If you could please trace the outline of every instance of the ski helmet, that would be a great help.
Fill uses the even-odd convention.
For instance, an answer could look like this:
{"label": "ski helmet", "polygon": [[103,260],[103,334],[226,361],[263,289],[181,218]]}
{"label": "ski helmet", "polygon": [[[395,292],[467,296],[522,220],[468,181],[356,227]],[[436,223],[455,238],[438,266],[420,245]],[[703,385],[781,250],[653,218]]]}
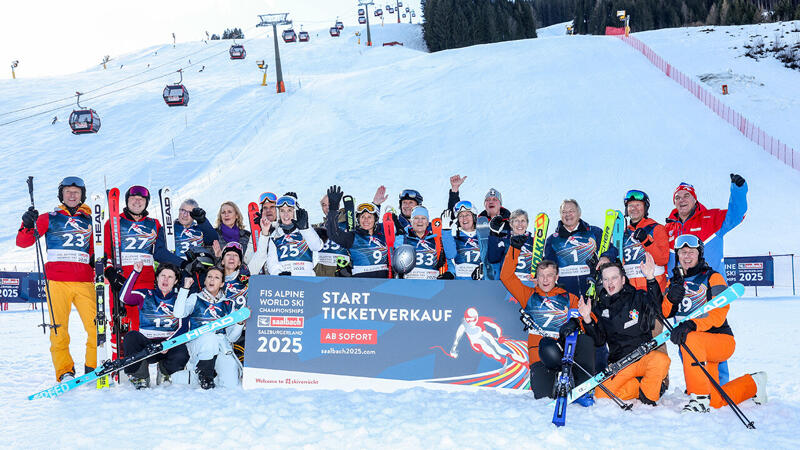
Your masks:
{"label": "ski helmet", "polygon": [[473,325],[477,323],[478,321],[479,316],[477,311],[474,307],[470,307],[465,311],[464,316],[464,320],[469,324]]}
{"label": "ski helmet", "polygon": [[416,201],[417,205],[421,205],[423,201],[423,198],[419,192],[413,189],[406,189],[401,192],[399,199],[399,205],[401,208],[403,200],[412,200]]}
{"label": "ski helmet", "polygon": [[638,201],[642,201],[645,206],[645,217],[647,217],[649,210],[650,205],[650,201],[649,197],[645,192],[640,190],[632,189],[627,192],[624,199],[624,205],[626,210],[624,215],[627,215],[627,206],[629,202],[633,200]]}
{"label": "ski helmet", "polygon": [[454,216],[456,222],[458,225],[458,218],[461,212],[466,211],[470,212],[473,216],[474,226],[477,226],[477,216],[478,218],[477,210],[471,202],[466,200],[463,200],[456,203],[453,208]]}
{"label": "ski helmet", "polygon": [[126,206],[128,201],[131,196],[139,196],[145,198],[146,202],[145,209],[149,206],[150,196],[149,190],[146,187],[138,185],[132,185],[126,192],[125,196]]}
{"label": "ski helmet", "polygon": [[84,181],[80,177],[70,176],[64,178],[59,185],[58,192],[58,197],[59,201],[63,203],[63,191],[64,187],[72,186],[77,187],[81,189],[81,203],[84,203],[86,199],[86,189]]}
{"label": "ski helmet", "polygon": [[416,254],[415,249],[412,245],[404,244],[395,249],[392,258],[392,267],[395,272],[399,274],[405,274],[413,270],[416,264]]}
{"label": "ski helmet", "polygon": [[379,219],[379,208],[375,204],[371,203],[363,203],[359,204],[356,208],[356,218],[358,218],[361,214],[365,212],[370,213],[375,217],[376,225]]}
{"label": "ski helmet", "polygon": [[548,337],[543,337],[539,342],[539,346],[538,354],[540,359],[547,369],[552,370],[557,370],[561,367],[562,357],[562,353],[556,340]]}
{"label": "ski helmet", "polygon": [[233,241],[227,243],[223,249],[219,260],[224,260],[226,253],[231,252],[236,253],[239,257],[240,265],[244,262],[243,255],[243,251],[242,246],[239,242]]}
{"label": "ski helmet", "polygon": [[699,260],[702,260],[704,257],[704,246],[703,241],[696,236],[692,234],[682,234],[675,239],[674,248],[677,255],[678,250],[684,247],[688,247],[693,248],[698,250],[699,254]]}
{"label": "ski helmet", "polygon": [[202,247],[198,247],[186,251],[186,255],[187,261],[196,262],[203,266],[203,272],[209,267],[216,265],[216,259],[211,251],[207,249]]}

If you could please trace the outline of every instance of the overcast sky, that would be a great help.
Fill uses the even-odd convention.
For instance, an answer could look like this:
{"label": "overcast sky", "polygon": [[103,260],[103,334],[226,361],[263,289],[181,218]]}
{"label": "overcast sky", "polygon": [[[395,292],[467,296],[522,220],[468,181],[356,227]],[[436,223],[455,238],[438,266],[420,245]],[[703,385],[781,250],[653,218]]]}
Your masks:
{"label": "overcast sky", "polygon": [[[103,55],[116,56],[153,45],[171,43],[173,31],[179,42],[199,40],[205,38],[205,32],[221,34],[224,29],[236,27],[246,31],[258,22],[257,14],[288,12],[295,25],[304,24],[307,30],[329,27],[338,15],[348,25],[357,25],[358,0],[143,0],[126,1],[112,0],[73,1],[68,0],[8,0],[0,8],[0,73],[3,78],[9,77],[11,60],[20,60],[16,76],[26,78],[70,73],[86,69],[101,62]],[[416,10],[419,18],[419,0],[403,2]],[[381,0],[375,2],[383,7],[391,2]],[[246,36],[253,34],[256,30],[251,30]]]}

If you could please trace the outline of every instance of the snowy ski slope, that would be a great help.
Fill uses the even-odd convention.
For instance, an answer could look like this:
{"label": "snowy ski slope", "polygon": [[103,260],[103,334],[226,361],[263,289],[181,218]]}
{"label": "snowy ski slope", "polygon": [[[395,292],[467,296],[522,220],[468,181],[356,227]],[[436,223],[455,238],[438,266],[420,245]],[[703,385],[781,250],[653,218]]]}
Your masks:
{"label": "snowy ski slope", "polygon": [[[189,108],[167,108],[160,97],[164,84],[178,77],[154,80],[83,104],[98,109],[104,124],[97,136],[71,136],[65,123],[70,107],[58,112],[59,122],[50,126],[53,113],[0,128],[0,152],[6,164],[0,178],[0,253],[5,261],[33,262],[32,252],[13,250],[13,239],[27,201],[24,178],[34,174],[40,212],[54,207],[57,182],[68,173],[84,176],[93,192],[102,190],[105,176],[110,186],[145,183],[154,189],[168,183],[182,196],[194,196],[214,215],[217,204],[230,198],[243,205],[264,191],[296,190],[315,220],[321,218],[316,203],[329,183],[340,183],[360,200],[369,200],[377,184],[387,184],[393,204],[401,188],[418,187],[435,213],[445,206],[449,174],[469,175],[461,197],[480,201],[490,185],[501,191],[506,205],[555,214],[563,197],[577,197],[589,222],[599,222],[606,207],[621,207],[621,197],[629,187],[640,187],[652,194],[652,215],[661,221],[671,207],[671,192],[679,181],[694,182],[701,200],[711,207],[727,204],[728,172],[741,172],[751,185],[747,221],[728,236],[727,254],[800,251],[792,226],[799,211],[800,176],[743,138],[627,46],[613,38],[553,35],[542,39],[479,46],[431,54],[425,53],[417,26],[389,25],[375,32],[374,42],[402,40],[406,47],[358,47],[352,26],[337,40],[322,31],[308,44],[280,45],[288,93],[276,96],[272,68],[268,87],[261,87],[255,59],[273,61],[271,38],[245,41],[249,57],[243,61],[228,61],[227,44],[190,43],[146,49],[118,59],[124,66],[47,79],[0,81],[0,113],[67,96],[78,89],[85,91],[180,57],[181,61],[111,86],[104,93],[195,63],[183,78],[192,95]],[[0,312],[0,354],[5,382],[0,383],[1,447],[51,448],[56,445],[87,448],[110,444],[120,448],[167,447],[457,447],[477,448],[525,445],[532,448],[575,447],[794,447],[800,407],[800,396],[795,379],[800,355],[795,345],[776,345],[795,332],[792,318],[800,312],[797,300],[739,300],[729,313],[738,348],[730,363],[733,376],[764,369],[769,373],[771,403],[760,408],[748,401],[741,406],[759,430],[745,430],[728,409],[702,415],[681,415],[683,380],[675,348],[670,346],[672,386],[658,409],[637,404],[630,414],[606,401],[590,409],[570,408],[566,428],[555,431],[547,401],[493,392],[447,393],[417,389],[395,393],[278,390],[201,392],[176,386],[142,393],[128,387],[101,392],[86,388],[54,401],[28,402],[26,396],[51,382],[47,339],[36,326],[38,311]],[[690,45],[670,52],[669,33],[680,37],[684,30],[661,30],[660,47],[645,33],[641,37],[668,58],[703,49]],[[797,142],[792,119],[775,113],[764,126],[791,143]],[[760,64],[749,73],[780,80],[768,86],[777,92],[790,85],[778,64]],[[84,336],[73,313],[71,348],[79,366]],[[731,55],[707,52],[705,62],[720,65]],[[746,115],[756,100],[735,105]],[[678,67],[687,72],[712,71],[698,64],[697,69]]]}

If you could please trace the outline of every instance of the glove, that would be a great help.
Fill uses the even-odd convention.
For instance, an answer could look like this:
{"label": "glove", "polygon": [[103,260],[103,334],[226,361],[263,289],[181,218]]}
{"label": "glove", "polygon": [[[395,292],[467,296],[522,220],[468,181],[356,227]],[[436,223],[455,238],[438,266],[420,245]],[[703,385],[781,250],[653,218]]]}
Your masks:
{"label": "glove", "polygon": [[642,228],[639,228],[635,230],[632,237],[641,243],[643,243],[648,240],[649,236],[649,235],[646,230]]}
{"label": "glove", "polygon": [[452,228],[453,220],[453,215],[451,210],[449,209],[445,209],[442,213],[440,217],[442,222],[442,228],[445,229],[450,229]]}
{"label": "glove", "polygon": [[437,276],[437,279],[440,280],[453,280],[455,279],[454,275],[450,272],[445,272]]}
{"label": "glove", "polygon": [[258,225],[260,223],[262,216],[260,209],[254,216],[254,223]]}
{"label": "glove", "polygon": [[328,240],[328,234],[326,229],[324,228],[318,227],[314,227],[314,230],[323,242],[327,242]]}
{"label": "glove", "polygon": [[680,279],[673,278],[668,286],[666,296],[669,301],[674,304],[680,304],[685,296],[685,288],[682,276]]}
{"label": "glove", "polygon": [[342,266],[338,266],[338,267],[336,271],[335,276],[340,277],[352,277],[352,266],[349,262],[348,264]]}
{"label": "glove", "polygon": [[307,211],[299,207],[296,212],[297,219],[293,220],[296,227],[300,230],[304,230],[309,228],[308,215]]}
{"label": "glove", "polygon": [[327,195],[329,203],[329,211],[339,211],[339,205],[341,201],[343,194],[341,187],[337,186],[338,185],[334,185],[328,188]]}
{"label": "glove", "polygon": [[190,217],[195,220],[198,224],[202,224],[206,222],[206,213],[202,208],[196,207],[195,206],[190,213]]}
{"label": "glove", "polygon": [[398,235],[404,235],[405,233],[405,229],[403,225],[401,223],[397,214],[393,213],[392,214],[392,219],[395,225],[395,234]]}
{"label": "glove", "polygon": [[511,236],[510,241],[510,246],[517,249],[522,249],[522,248],[527,241],[528,237],[527,236],[523,234],[524,235],[519,235]]}
{"label": "glove", "polygon": [[289,271],[284,271],[277,274],[280,276],[291,276],[291,272]]}
{"label": "glove", "polygon": [[737,187],[741,187],[745,184],[745,180],[741,175],[730,173],[731,183],[735,184]]}
{"label": "glove", "polygon": [[687,320],[674,327],[671,333],[670,339],[674,344],[679,345],[684,344],[689,333],[697,329],[695,322],[691,320]]}
{"label": "glove", "polygon": [[505,229],[507,223],[507,219],[502,218],[498,213],[490,222],[490,230],[497,235],[499,235],[503,233]]}
{"label": "glove", "polygon": [[33,229],[36,221],[39,215],[38,211],[31,206],[22,216],[23,227],[29,229]]}
{"label": "glove", "polygon": [[577,318],[574,318],[569,320],[562,325],[559,330],[559,336],[562,341],[566,339],[566,337],[574,333],[575,331],[580,330],[580,325]]}
{"label": "glove", "polygon": [[104,274],[109,283],[112,290],[118,293],[123,289],[126,280],[121,269],[116,269],[110,265],[104,270]]}
{"label": "glove", "polygon": [[471,278],[474,280],[481,280],[483,277],[483,263],[479,263],[477,267],[472,271]]}

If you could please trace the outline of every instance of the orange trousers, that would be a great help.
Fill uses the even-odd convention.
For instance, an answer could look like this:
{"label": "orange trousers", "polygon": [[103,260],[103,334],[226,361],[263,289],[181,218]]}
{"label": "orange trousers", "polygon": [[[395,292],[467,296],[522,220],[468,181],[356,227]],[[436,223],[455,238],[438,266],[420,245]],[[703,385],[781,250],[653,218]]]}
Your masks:
{"label": "orange trousers", "polygon": [[[667,354],[659,351],[652,351],[639,360],[624,369],[602,384],[622,400],[638,399],[640,390],[650,400],[654,402],[658,401],[660,397],[660,390],[663,380],[668,374],[670,363],[670,359]],[[595,398],[610,398],[607,394],[601,389],[595,389]],[[636,378],[641,376],[641,380]]]}
{"label": "orange trousers", "polygon": [[[725,334],[701,332],[695,331],[687,335],[686,344],[692,352],[716,381],[719,382],[718,367],[719,362],[726,361],[732,356],[735,348],[735,340],[733,336]],[[710,395],[710,403],[712,407],[719,408],[726,405],[725,400],[721,397],[708,378],[681,346],[680,350],[682,358],[687,391],[689,394]],[[756,395],[756,384],[749,374],[730,381],[721,387],[736,405]]]}
{"label": "orange trousers", "polygon": [[74,370],[74,362],[69,351],[70,338],[68,330],[71,308],[73,303],[78,312],[84,328],[88,334],[86,343],[85,366],[95,368],[97,364],[97,331],[95,321],[97,310],[94,282],[75,282],[49,281],[50,301],[55,322],[58,326],[57,335],[53,329],[50,330],[50,350],[57,380],[65,373]]}

